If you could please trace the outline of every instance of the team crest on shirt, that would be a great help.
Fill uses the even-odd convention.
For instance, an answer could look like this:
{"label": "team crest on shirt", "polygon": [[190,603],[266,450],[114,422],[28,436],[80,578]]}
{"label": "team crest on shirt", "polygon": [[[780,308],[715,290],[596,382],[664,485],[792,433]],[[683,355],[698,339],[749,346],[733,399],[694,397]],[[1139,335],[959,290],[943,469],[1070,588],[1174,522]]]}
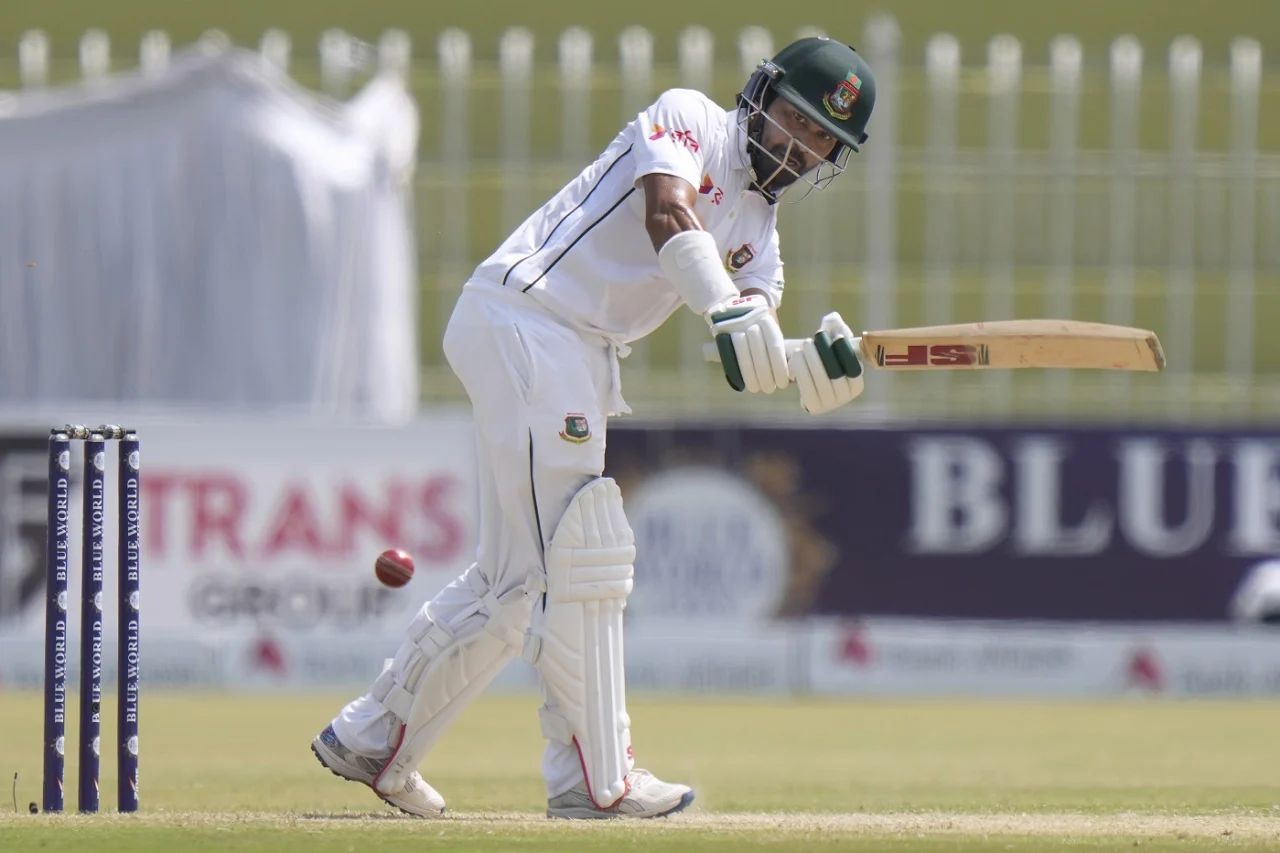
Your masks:
{"label": "team crest on shirt", "polygon": [[565,418],[563,430],[559,433],[560,437],[566,441],[574,443],[584,443],[592,437],[588,420],[584,414],[578,413],[568,413]]}
{"label": "team crest on shirt", "polygon": [[823,96],[823,103],[830,115],[841,120],[848,120],[851,116],[853,107],[859,99],[862,82],[855,73],[851,71],[846,78],[838,83],[833,91]]}
{"label": "team crest on shirt", "polygon": [[726,252],[726,269],[731,272],[736,272],[740,270],[755,257],[753,247],[748,243],[744,243],[740,248]]}

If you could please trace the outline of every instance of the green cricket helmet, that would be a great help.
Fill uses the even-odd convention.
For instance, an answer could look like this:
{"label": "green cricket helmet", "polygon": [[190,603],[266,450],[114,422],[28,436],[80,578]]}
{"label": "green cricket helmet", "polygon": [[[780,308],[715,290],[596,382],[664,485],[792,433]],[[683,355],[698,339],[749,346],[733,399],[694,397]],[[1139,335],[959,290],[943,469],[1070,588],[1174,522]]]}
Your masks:
{"label": "green cricket helmet", "polygon": [[[786,46],[771,59],[762,60],[738,97],[739,119],[748,140],[748,155],[757,180],[757,188],[772,202],[785,188],[800,179],[805,180],[811,189],[821,189],[844,170],[851,152],[857,152],[869,137],[865,130],[875,102],[875,81],[869,66],[852,47],[825,37],[811,37],[798,40]],[[797,174],[764,147],[761,140],[766,123],[777,123],[766,111],[779,96],[836,140],[836,144],[812,177]],[[792,144],[805,147],[792,137]]]}

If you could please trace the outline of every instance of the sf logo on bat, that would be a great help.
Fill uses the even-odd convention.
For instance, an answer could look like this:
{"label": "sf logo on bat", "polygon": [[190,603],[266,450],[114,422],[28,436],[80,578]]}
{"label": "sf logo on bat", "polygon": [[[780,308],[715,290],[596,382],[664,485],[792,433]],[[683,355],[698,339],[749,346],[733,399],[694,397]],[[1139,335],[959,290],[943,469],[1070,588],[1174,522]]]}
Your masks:
{"label": "sf logo on bat", "polygon": [[898,351],[891,351],[884,345],[878,345],[876,349],[876,363],[883,368],[906,367],[948,367],[987,366],[990,362],[988,345],[950,344],[913,344],[902,348]]}

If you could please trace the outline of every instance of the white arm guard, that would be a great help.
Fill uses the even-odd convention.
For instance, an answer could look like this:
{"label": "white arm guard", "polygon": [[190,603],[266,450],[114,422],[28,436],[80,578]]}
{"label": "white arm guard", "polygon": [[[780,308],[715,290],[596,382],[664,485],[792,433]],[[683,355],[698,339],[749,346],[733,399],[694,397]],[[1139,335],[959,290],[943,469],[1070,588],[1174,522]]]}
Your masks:
{"label": "white arm guard", "polygon": [[668,239],[658,253],[659,264],[673,286],[695,313],[704,316],[713,309],[738,297],[739,292],[724,268],[714,238],[707,231],[691,230],[681,232]]}

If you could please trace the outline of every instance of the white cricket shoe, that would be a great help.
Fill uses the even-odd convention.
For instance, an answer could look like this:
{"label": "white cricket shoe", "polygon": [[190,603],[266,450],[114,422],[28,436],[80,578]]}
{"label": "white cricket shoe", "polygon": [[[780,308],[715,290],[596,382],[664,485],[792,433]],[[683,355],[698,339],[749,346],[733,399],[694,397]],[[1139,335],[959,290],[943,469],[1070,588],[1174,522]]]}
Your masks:
{"label": "white cricket shoe", "polygon": [[585,780],[567,792],[549,800],[547,814],[549,818],[583,819],[642,818],[664,817],[681,811],[694,801],[694,792],[689,786],[663,782],[646,770],[634,769],[627,775],[628,791],[616,804],[606,810],[597,807],[588,793]]}
{"label": "white cricket shoe", "polygon": [[410,774],[403,789],[397,792],[388,794],[376,789],[373,783],[390,758],[372,758],[355,752],[342,745],[331,725],[312,740],[311,748],[320,763],[338,777],[367,785],[377,796],[406,814],[422,817],[439,817],[444,813],[446,805],[443,797],[422,778],[417,771]]}

